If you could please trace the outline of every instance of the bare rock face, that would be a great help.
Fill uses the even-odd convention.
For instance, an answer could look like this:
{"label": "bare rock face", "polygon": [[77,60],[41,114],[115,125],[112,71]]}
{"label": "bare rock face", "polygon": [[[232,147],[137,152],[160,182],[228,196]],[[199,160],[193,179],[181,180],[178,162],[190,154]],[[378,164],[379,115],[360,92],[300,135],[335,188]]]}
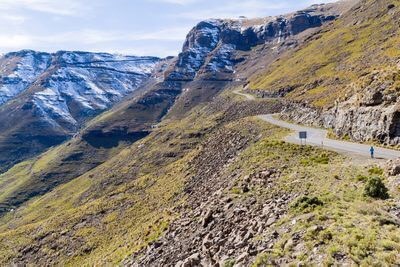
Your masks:
{"label": "bare rock face", "polygon": [[188,81],[193,80],[197,72],[204,63],[209,53],[215,49],[219,41],[220,35],[220,22],[216,20],[214,21],[204,21],[195,26],[188,34],[181,53],[176,64],[174,71],[168,75],[168,80],[181,80]]}
{"label": "bare rock face", "polygon": [[383,70],[374,72],[361,79],[358,84],[349,84],[350,90],[354,92],[347,99],[343,99],[336,102],[333,107],[326,110],[319,110],[311,107],[304,103],[289,103],[283,112],[284,116],[293,120],[304,124],[320,126],[332,129],[337,136],[347,136],[356,141],[361,141],[378,140],[383,143],[392,145],[396,145],[400,144],[400,104],[398,94],[398,86],[396,82],[396,78],[400,71],[400,68],[395,69]]}
{"label": "bare rock face", "polygon": [[400,140],[400,106],[398,100],[398,94],[395,81],[391,77],[396,76],[399,70],[387,70],[376,72],[369,75],[362,80],[360,85],[353,85],[356,92],[352,97],[340,103],[335,107],[322,115],[322,117],[329,117],[333,118],[328,124],[326,119],[324,125],[334,129],[334,132],[340,136],[347,135],[358,141],[379,140],[384,143],[391,144],[399,144]]}
{"label": "bare rock face", "polygon": [[209,79],[221,80],[232,79],[233,68],[237,61],[234,57],[235,50],[248,50],[257,45],[268,43],[275,43],[279,44],[283,42],[287,39],[311,28],[320,27],[325,23],[335,19],[341,14],[334,4],[329,5],[314,5],[308,9],[291,14],[282,16],[251,20],[244,19],[238,20],[224,20],[216,19],[203,21],[196,25],[188,34],[182,50],[173,69],[166,73],[166,80],[171,80],[190,81],[199,76]]}

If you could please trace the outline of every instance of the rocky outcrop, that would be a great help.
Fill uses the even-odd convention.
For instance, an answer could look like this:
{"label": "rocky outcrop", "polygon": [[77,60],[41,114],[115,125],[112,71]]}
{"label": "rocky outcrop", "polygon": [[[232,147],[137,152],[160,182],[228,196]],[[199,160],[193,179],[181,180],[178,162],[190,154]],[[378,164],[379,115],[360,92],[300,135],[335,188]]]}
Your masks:
{"label": "rocky outcrop", "polygon": [[304,124],[320,126],[332,129],[335,134],[341,137],[348,137],[356,141],[366,141],[377,140],[385,144],[394,145],[400,144],[400,106],[396,78],[399,74],[399,69],[392,69],[376,71],[364,77],[356,84],[349,85],[348,96],[337,100],[333,107],[323,110],[314,108],[304,103],[291,103],[287,102],[287,106],[282,113],[284,117]]}
{"label": "rocky outcrop", "polygon": [[284,16],[270,17],[262,19],[250,20],[245,19],[235,20],[219,20],[219,19],[203,21],[194,27],[188,34],[181,53],[179,55],[176,65],[173,69],[166,73],[166,80],[180,80],[189,81],[199,76],[210,79],[231,79],[237,59],[233,56],[237,50],[248,50],[255,46],[267,43],[274,43],[278,45],[282,43],[287,39],[292,37],[311,28],[320,27],[325,23],[335,19],[341,14],[335,5],[330,4],[328,5],[314,5],[308,9]]}
{"label": "rocky outcrop", "polygon": [[[255,258],[257,254],[272,248],[280,234],[273,230],[273,226],[286,212],[291,196],[287,195],[278,196],[265,203],[258,203],[256,199],[250,197],[242,204],[235,203],[232,198],[222,196],[221,192],[217,192],[210,201],[204,204],[173,224],[164,237],[147,248],[146,255],[143,259],[139,256],[124,263],[129,266],[161,266],[166,264],[174,266],[223,266],[229,262],[233,262],[242,266],[248,266]],[[257,236],[262,237],[258,241],[253,238]]]}
{"label": "rocky outcrop", "polygon": [[393,159],[395,160],[390,160],[386,162],[385,171],[385,173],[389,176],[396,176],[400,174],[400,159]]}
{"label": "rocky outcrop", "polygon": [[[296,196],[290,193],[277,194],[265,200],[257,199],[257,190],[272,190],[276,181],[281,176],[282,170],[275,168],[263,169],[244,176],[238,170],[227,175],[223,170],[235,165],[235,158],[253,142],[260,138],[256,128],[253,123],[246,123],[241,126],[249,129],[249,135],[244,135],[237,130],[228,127],[216,130],[204,143],[203,151],[189,163],[195,172],[186,184],[185,193],[188,202],[178,207],[173,211],[183,216],[171,223],[163,236],[138,253],[125,260],[123,264],[129,266],[219,266],[230,263],[247,266],[253,261],[258,253],[272,248],[281,234],[275,230],[276,222],[285,215],[289,204]],[[255,193],[248,196],[243,195],[249,192]]]}

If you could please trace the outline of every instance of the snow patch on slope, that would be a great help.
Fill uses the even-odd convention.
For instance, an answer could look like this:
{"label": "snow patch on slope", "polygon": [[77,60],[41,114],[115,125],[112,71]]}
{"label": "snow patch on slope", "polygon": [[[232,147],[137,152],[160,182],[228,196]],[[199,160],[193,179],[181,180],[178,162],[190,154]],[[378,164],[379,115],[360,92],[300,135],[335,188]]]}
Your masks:
{"label": "snow patch on slope", "polygon": [[51,54],[25,50],[20,52],[10,53],[0,59],[0,105],[14,98],[19,94],[31,88],[34,83],[34,92],[29,97],[38,115],[52,124],[62,124],[75,129],[83,119],[90,115],[96,114],[110,107],[117,101],[135,90],[150,76],[159,60],[158,58],[115,55],[105,53],[71,52],[62,51]]}
{"label": "snow patch on slope", "polygon": [[182,53],[179,55],[179,59],[176,66],[175,71],[170,75],[169,79],[192,79],[195,77],[196,73],[203,65],[208,54],[214,50],[217,46],[219,42],[220,38],[220,32],[221,20],[208,20],[199,23],[195,28],[191,30],[188,36],[184,45]]}
{"label": "snow patch on slope", "polygon": [[52,122],[52,124],[56,124],[56,120],[60,119],[75,126],[77,122],[71,115],[68,107],[66,103],[64,98],[62,98],[58,91],[49,88],[34,94],[34,103],[37,107],[41,115],[47,118],[48,121]]}
{"label": "snow patch on slope", "polygon": [[21,51],[21,54],[14,57],[7,55],[2,59],[0,73],[1,76],[0,81],[0,106],[23,91],[37,79],[51,64],[51,55],[43,53],[36,53],[32,51]]}
{"label": "snow patch on slope", "polygon": [[35,93],[33,97],[33,102],[41,112],[42,116],[49,120],[54,120],[69,124],[73,127],[77,126],[79,123],[77,116],[81,114],[94,114],[104,110],[110,107],[116,102],[139,87],[145,79],[147,79],[153,70],[157,62],[154,58],[120,57],[119,55],[118,60],[112,55],[108,54],[96,54],[80,52],[78,53],[66,52],[59,57],[61,67],[46,80],[46,102],[43,98],[43,92]]}
{"label": "snow patch on slope", "polygon": [[211,58],[209,62],[206,66],[206,70],[214,73],[219,72],[226,72],[233,73],[233,69],[234,65],[231,59],[232,55],[236,48],[237,47],[233,44],[222,44],[218,49],[214,56],[212,57]]}

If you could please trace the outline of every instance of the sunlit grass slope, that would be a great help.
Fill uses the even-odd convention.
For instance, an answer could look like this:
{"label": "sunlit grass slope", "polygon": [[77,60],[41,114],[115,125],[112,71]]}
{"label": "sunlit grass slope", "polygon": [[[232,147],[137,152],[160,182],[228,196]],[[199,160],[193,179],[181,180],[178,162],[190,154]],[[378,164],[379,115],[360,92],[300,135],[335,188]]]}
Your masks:
{"label": "sunlit grass slope", "polygon": [[396,68],[400,57],[400,31],[398,24],[400,17],[400,0],[388,0],[376,1],[362,1],[347,14],[340,19],[322,29],[317,35],[300,47],[293,53],[287,55],[267,68],[263,74],[259,74],[251,78],[250,88],[262,90],[273,91],[290,88],[291,92],[286,97],[296,100],[306,101],[317,107],[332,107],[336,101],[346,97],[346,94],[351,93],[351,83],[357,83],[360,78],[374,71],[386,70],[388,68]]}

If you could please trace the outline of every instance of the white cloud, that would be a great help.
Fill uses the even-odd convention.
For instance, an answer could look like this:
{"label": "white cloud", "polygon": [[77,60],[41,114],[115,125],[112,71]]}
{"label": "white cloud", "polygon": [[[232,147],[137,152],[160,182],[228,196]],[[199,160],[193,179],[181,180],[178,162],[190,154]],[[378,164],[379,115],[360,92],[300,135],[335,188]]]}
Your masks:
{"label": "white cloud", "polygon": [[[121,53],[128,52],[132,54],[149,55],[175,55],[179,51],[164,47],[161,43],[178,43],[180,48],[187,33],[191,27],[177,27],[175,28],[169,28],[150,32],[130,33],[103,31],[88,29],[84,29],[80,31],[71,31],[45,35],[30,34],[22,35],[11,35],[4,34],[0,35],[0,51],[6,51],[23,49],[28,48],[32,49],[49,48],[53,51],[63,49],[67,47],[72,47],[80,49],[87,49],[91,51],[101,51]],[[127,43],[132,43],[132,48],[127,48],[117,49],[116,47],[126,46]]]}
{"label": "white cloud", "polygon": [[181,18],[197,20],[202,20],[210,18],[236,18],[240,16],[253,17],[263,17],[280,10],[284,9],[288,7],[288,3],[285,1],[269,0],[271,1],[259,0],[250,0],[246,1],[238,0],[233,0],[229,1],[226,1],[217,7],[211,9],[206,7],[204,8],[199,8],[178,14],[173,15]]}
{"label": "white cloud", "polygon": [[130,48],[119,49],[114,47],[109,47],[95,48],[90,51],[97,52],[104,52],[116,54],[132,55],[143,56],[156,56],[160,57],[175,56],[180,52],[179,49],[174,49],[166,48],[162,46],[158,45],[154,45],[143,44],[139,45],[135,45],[134,47]]}
{"label": "white cloud", "polygon": [[172,4],[181,5],[189,5],[200,1],[198,0],[148,0],[146,1],[155,2],[160,2]]}
{"label": "white cloud", "polygon": [[324,0],[326,1],[318,0],[308,0],[305,2],[309,5],[318,4],[325,3],[329,3],[336,2],[339,0]]}
{"label": "white cloud", "polygon": [[0,48],[7,49],[22,49],[32,45],[33,41],[31,37],[32,36],[24,35],[0,35]]}
{"label": "white cloud", "polygon": [[11,24],[15,25],[19,25],[24,23],[24,22],[28,19],[24,16],[13,14],[0,14],[0,22],[3,23]]}
{"label": "white cloud", "polygon": [[220,4],[216,7],[210,8],[206,5],[202,6],[197,6],[192,10],[187,11],[177,14],[173,14],[173,16],[186,19],[201,20],[212,18],[237,18],[240,16],[245,16],[250,18],[259,17],[265,17],[269,15],[280,15],[284,12],[287,12],[304,8],[317,3],[324,3],[334,2],[337,0],[312,0],[302,1],[280,0],[220,0]]}
{"label": "white cloud", "polygon": [[91,44],[106,43],[110,42],[127,41],[183,41],[186,35],[192,27],[190,26],[188,27],[176,27],[163,29],[155,31],[130,33],[125,32],[118,32],[104,31],[89,29],[84,29],[80,31],[75,31],[65,32],[57,34],[44,36],[31,36],[29,37],[35,41],[40,42],[52,43],[50,42],[64,43],[73,41],[74,42],[84,44],[86,45]]}
{"label": "white cloud", "polygon": [[276,15],[280,14],[282,10],[289,9],[295,5],[289,1],[267,0],[249,0],[245,1],[239,0],[230,0],[232,1],[227,1],[215,8],[198,8],[195,10],[181,13],[176,15],[176,16],[187,19],[202,20],[210,18],[236,18],[240,16],[245,16],[250,18],[257,17],[264,17],[272,14]]}
{"label": "white cloud", "polygon": [[176,27],[164,29],[159,30],[150,32],[142,33],[138,33],[129,35],[126,37],[130,40],[162,40],[175,41],[179,40],[183,41],[187,34],[193,26],[194,25],[189,25],[191,26],[181,27]]}
{"label": "white cloud", "polygon": [[30,10],[58,15],[72,16],[81,15],[84,11],[88,9],[88,5],[84,5],[82,1],[74,0],[63,1],[57,0],[0,0],[0,9],[5,10],[17,10],[26,9]]}

